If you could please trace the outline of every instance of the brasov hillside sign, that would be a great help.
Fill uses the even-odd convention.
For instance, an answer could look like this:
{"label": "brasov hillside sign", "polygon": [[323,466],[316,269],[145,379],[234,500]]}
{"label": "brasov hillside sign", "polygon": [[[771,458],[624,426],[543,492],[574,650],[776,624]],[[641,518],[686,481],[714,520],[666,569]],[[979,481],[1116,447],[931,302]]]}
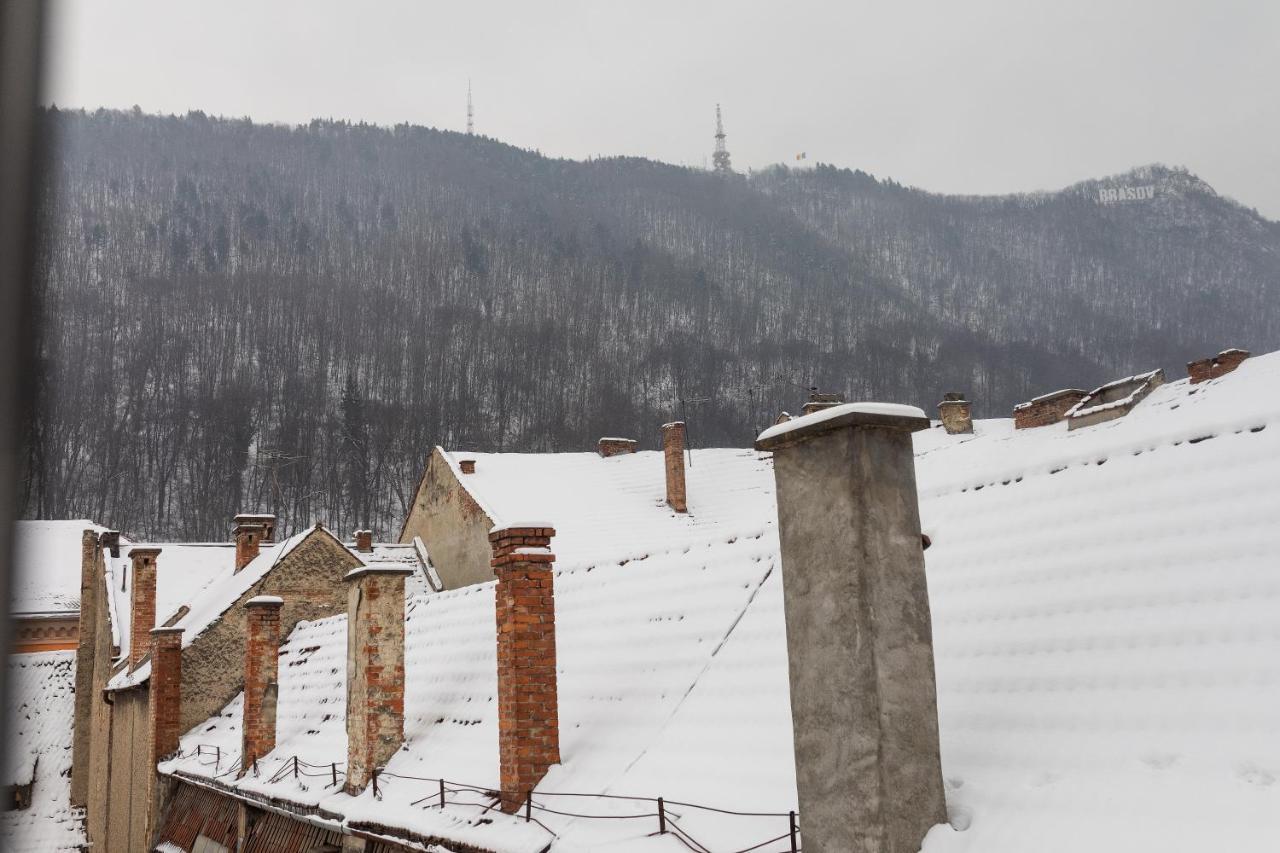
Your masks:
{"label": "brasov hillside sign", "polygon": [[1141,201],[1153,199],[1156,193],[1156,188],[1153,184],[1143,186],[1127,186],[1100,188],[1098,199],[1099,203],[1106,204],[1135,201]]}

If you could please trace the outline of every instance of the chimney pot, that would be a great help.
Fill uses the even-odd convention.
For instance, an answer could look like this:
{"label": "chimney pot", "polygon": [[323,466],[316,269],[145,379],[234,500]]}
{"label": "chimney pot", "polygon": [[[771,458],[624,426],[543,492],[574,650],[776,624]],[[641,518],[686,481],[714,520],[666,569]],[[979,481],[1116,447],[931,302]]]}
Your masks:
{"label": "chimney pot", "polygon": [[947,434],[965,434],[972,433],[973,429],[970,404],[965,398],[965,394],[958,392],[947,392],[938,406],[941,421]]}
{"label": "chimney pot", "polygon": [[525,524],[491,531],[490,539],[493,556],[491,564],[498,579],[495,589],[501,801],[504,812],[514,813],[543,777],[549,767],[560,762],[556,660],[553,554],[549,546],[555,531],[547,524]]}
{"label": "chimney pot", "polygon": [[150,633],[156,626],[156,581],[157,559],[162,549],[151,547],[135,547],[130,549],[131,569],[130,608],[130,644],[129,655],[130,669],[136,669],[150,651]]}
{"label": "chimney pot", "polygon": [[687,512],[684,451],[685,453],[686,426],[684,422],[672,422],[662,426],[664,460],[666,480],[666,501],[673,510],[679,513]]}

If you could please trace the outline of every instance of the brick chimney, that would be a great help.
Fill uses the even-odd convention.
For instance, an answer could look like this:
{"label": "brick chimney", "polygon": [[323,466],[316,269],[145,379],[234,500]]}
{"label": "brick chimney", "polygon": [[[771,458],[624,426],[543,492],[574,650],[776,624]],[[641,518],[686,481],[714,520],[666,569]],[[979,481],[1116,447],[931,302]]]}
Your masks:
{"label": "brick chimney", "polygon": [[153,769],[157,761],[177,750],[179,745],[181,709],[182,661],[181,648],[183,628],[152,628],[150,635],[151,670],[149,687],[150,757],[149,766]]}
{"label": "brick chimney", "polygon": [[1232,348],[1223,351],[1216,356],[1206,358],[1187,363],[1187,368],[1191,384],[1195,384],[1222,376],[1233,371],[1245,360],[1250,357],[1250,353],[1245,350]]}
{"label": "brick chimney", "polygon": [[548,525],[528,524],[491,531],[492,565],[498,581],[495,591],[497,638],[498,698],[501,800],[504,812],[515,812],[551,766],[560,762],[559,754],[554,595],[552,566],[555,558],[549,547],[555,531]]}
{"label": "brick chimney", "polygon": [[854,853],[919,850],[929,828],[947,821],[941,768],[932,635],[911,433],[930,426],[920,410],[905,406],[898,412],[864,411],[851,404],[820,423],[793,422],[766,430],[755,443],[758,450],[772,451],[776,484],[796,775],[805,849]]}
{"label": "brick chimney", "polygon": [[374,566],[355,569],[348,573],[347,715],[348,757],[345,790],[352,795],[366,788],[375,769],[385,764],[402,744],[404,735],[405,578],[413,572],[407,567]]}
{"label": "brick chimney", "polygon": [[101,533],[99,539],[99,547],[108,550],[112,558],[119,558],[119,554],[121,535],[119,531],[113,530],[108,530]]}
{"label": "brick chimney", "polygon": [[957,392],[949,392],[944,395],[943,401],[938,404],[938,408],[943,426],[948,434],[967,434],[973,432],[970,403],[966,400],[964,394]]}
{"label": "brick chimney", "polygon": [[373,549],[372,542],[373,534],[371,530],[365,529],[355,531],[354,536],[356,550],[364,553],[371,553]]}
{"label": "brick chimney", "polygon": [[261,542],[268,541],[266,528],[260,522],[240,520],[243,516],[238,516],[234,530],[234,537],[236,549],[235,558],[235,572],[237,573],[243,569],[259,555],[259,547]]}
{"label": "brick chimney", "polygon": [[821,393],[814,388],[810,390],[809,400],[802,406],[802,415],[813,414],[811,413],[842,404],[843,400],[841,395],[837,393]]}
{"label": "brick chimney", "polygon": [[597,451],[602,458],[607,458],[618,455],[635,453],[637,442],[633,439],[614,437],[601,437],[597,443]]}
{"label": "brick chimney", "polygon": [[276,716],[278,681],[278,660],[281,629],[280,618],[283,599],[275,596],[257,596],[246,602],[246,647],[244,673],[244,699],[242,725],[242,756],[240,776],[252,769],[253,762],[274,750],[276,736]]}
{"label": "brick chimney", "polygon": [[684,422],[672,422],[662,426],[666,482],[666,502],[677,512],[682,513],[687,512],[685,474],[685,461],[684,454],[685,448],[686,426]]}
{"label": "brick chimney", "polygon": [[476,469],[476,460],[473,458],[464,458],[459,460],[459,468],[462,474],[474,474]]}
{"label": "brick chimney", "polygon": [[129,658],[130,670],[135,669],[151,650],[150,633],[156,626],[156,579],[157,559],[162,549],[151,547],[135,547],[130,550],[131,566],[130,613],[130,641]]}

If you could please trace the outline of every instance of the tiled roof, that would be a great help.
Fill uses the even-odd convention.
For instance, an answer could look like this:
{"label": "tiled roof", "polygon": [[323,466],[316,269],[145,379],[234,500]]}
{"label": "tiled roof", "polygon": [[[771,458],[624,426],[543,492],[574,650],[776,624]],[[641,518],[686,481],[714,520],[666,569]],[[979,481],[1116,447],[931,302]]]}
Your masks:
{"label": "tiled roof", "polygon": [[[1193,387],[1183,380],[1156,388],[1126,418],[1068,432],[1065,424],[1015,431],[1008,420],[977,422],[974,435],[948,436],[938,427],[915,435],[923,527],[933,545],[925,552],[934,625],[944,772],[952,827],[934,828],[924,853],[1261,849],[1280,836],[1280,582],[1277,582],[1274,534],[1280,516],[1280,355],[1247,360],[1236,372]],[[690,518],[673,515],[664,505],[659,455],[529,457],[476,454],[477,472],[463,480],[499,518],[539,516],[554,522],[562,763],[539,786],[543,806],[598,814],[636,813],[630,801],[555,800],[555,791],[663,796],[732,810],[786,812],[796,806],[780,571],[769,459],[745,450],[696,451],[689,475]],[[322,771],[296,778],[286,770],[293,755],[321,767],[345,759],[345,616],[298,626],[281,657],[280,741],[258,776],[235,783],[353,820],[502,851],[537,850],[554,838],[537,826],[460,803],[483,801],[482,794],[452,793],[446,809],[434,808],[435,784],[402,777],[445,778],[492,788],[498,782],[492,585],[412,598],[408,606],[406,744],[388,763],[378,798],[337,794]],[[583,820],[538,812],[555,833],[553,850],[665,850],[651,820]],[[681,807],[679,822],[710,849],[740,849],[786,831],[777,818],[742,818]],[[183,737],[183,749],[222,737],[223,767],[238,748],[238,712]],[[198,758],[180,759],[166,770],[214,775]]]}
{"label": "tiled roof", "polygon": [[0,812],[0,848],[9,853],[41,853],[58,850],[78,850],[85,840],[81,811],[70,807],[70,774],[74,707],[75,653],[68,651],[13,655],[8,658],[7,703],[5,718],[7,752],[0,786],[33,784],[29,809]]}

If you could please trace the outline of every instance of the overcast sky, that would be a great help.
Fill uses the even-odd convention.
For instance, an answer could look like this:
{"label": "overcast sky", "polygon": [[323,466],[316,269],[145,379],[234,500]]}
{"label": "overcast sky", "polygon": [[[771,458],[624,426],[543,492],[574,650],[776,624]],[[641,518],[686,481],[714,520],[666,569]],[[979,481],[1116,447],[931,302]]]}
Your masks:
{"label": "overcast sky", "polygon": [[57,0],[47,101],[63,106],[106,106],[181,113],[191,110],[293,124],[323,117],[464,129],[467,79],[473,83],[477,132],[555,156],[636,155],[699,166],[710,160],[715,103],[722,103],[732,162],[739,169],[793,161],[796,153],[937,191],[987,193],[1054,188],[1156,161],[1187,166],[1225,194],[1280,220],[1280,1],[948,0],[725,2],[718,0],[573,0],[413,2],[288,0]]}

